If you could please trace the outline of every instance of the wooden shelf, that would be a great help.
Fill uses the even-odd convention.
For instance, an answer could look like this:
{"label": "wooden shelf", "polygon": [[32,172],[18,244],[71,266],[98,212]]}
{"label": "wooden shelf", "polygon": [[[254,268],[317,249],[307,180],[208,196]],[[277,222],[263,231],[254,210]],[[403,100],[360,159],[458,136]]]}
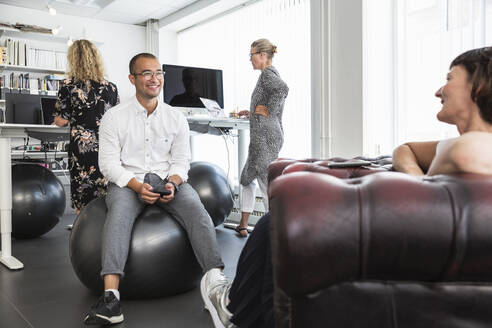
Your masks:
{"label": "wooden shelf", "polygon": [[49,68],[37,67],[29,66],[9,65],[0,65],[0,72],[5,70],[14,71],[36,72],[46,73],[65,74],[65,70]]}

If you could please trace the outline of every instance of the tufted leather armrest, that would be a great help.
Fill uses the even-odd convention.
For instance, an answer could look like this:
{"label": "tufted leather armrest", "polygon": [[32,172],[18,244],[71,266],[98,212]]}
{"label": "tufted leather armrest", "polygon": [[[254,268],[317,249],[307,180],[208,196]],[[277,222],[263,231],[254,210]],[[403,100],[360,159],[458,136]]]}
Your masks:
{"label": "tufted leather armrest", "polygon": [[276,285],[289,296],[308,294],[341,282],[359,280],[418,281],[462,281],[475,282],[490,281],[492,273],[492,177],[475,175],[442,176],[418,178],[395,172],[384,172],[353,179],[342,180],[330,175],[316,172],[294,172],[277,177],[269,186],[272,233],[272,255]]}
{"label": "tufted leather armrest", "polygon": [[332,163],[344,163],[352,160],[336,157],[325,160],[313,159],[307,159],[299,160],[280,158],[270,164],[268,170],[268,181],[271,182],[280,175],[300,171],[306,171],[317,172],[331,175],[340,178],[351,178],[358,177],[380,172],[391,170],[392,164],[390,156],[381,156],[376,158],[358,157],[354,158],[354,160],[361,159],[372,163],[371,164],[357,167],[333,168],[328,167]]}

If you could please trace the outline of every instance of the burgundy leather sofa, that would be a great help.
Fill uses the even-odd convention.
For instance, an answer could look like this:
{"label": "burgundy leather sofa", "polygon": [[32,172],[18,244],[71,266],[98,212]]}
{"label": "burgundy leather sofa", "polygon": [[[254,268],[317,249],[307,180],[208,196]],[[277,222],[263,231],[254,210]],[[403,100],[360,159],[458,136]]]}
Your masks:
{"label": "burgundy leather sofa", "polygon": [[269,188],[272,237],[272,257],[274,272],[276,321],[278,327],[396,328],[433,327],[492,327],[492,177],[468,174],[418,178],[395,172],[387,172],[389,167],[375,164],[365,167],[341,169],[330,169],[327,161],[306,160],[302,161],[280,160],[270,165]]}

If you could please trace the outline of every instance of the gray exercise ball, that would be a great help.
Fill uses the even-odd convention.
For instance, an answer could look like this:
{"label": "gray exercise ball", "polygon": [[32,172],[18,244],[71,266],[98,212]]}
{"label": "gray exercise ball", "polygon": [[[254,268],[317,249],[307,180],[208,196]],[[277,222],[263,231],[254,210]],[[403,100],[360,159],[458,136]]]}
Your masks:
{"label": "gray exercise ball", "polygon": [[17,164],[12,166],[12,237],[20,239],[38,237],[50,231],[59,221],[65,210],[66,202],[65,192],[62,184],[54,174],[49,169],[37,164]]}
{"label": "gray exercise ball", "polygon": [[[197,261],[186,233],[182,227],[165,211],[157,206],[147,206],[136,220],[133,229],[128,259],[124,270],[125,274],[119,285],[123,298],[134,299],[142,299],[155,298],[173,295],[193,289],[197,286],[202,275],[202,271]],[[75,273],[84,285],[98,294],[103,292],[103,281],[100,275],[101,267],[101,247],[102,233],[106,217],[107,209],[104,198],[99,198],[90,202],[81,212],[74,224],[70,238],[70,257]]]}
{"label": "gray exercise ball", "polygon": [[221,168],[216,165],[206,162],[198,161],[196,162],[192,162],[188,174],[188,183],[195,189],[199,196],[202,203],[212,219],[215,227],[224,222],[231,212],[234,204],[233,197],[233,192],[225,173]]}

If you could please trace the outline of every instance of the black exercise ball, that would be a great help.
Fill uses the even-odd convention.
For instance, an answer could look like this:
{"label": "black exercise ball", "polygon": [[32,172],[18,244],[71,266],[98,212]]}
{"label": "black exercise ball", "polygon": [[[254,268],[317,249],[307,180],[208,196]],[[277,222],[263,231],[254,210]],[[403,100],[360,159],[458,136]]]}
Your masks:
{"label": "black exercise ball", "polygon": [[12,236],[16,238],[33,238],[44,234],[52,229],[59,221],[65,210],[66,202],[65,192],[63,186],[56,176],[49,169],[37,164],[18,164],[12,166]]}
{"label": "black exercise ball", "polygon": [[190,169],[188,173],[188,182],[197,192],[201,201],[212,219],[215,227],[224,222],[231,212],[233,207],[233,193],[225,173],[219,166],[206,162],[199,161],[191,163]]}
{"label": "black exercise ball", "polygon": [[[155,298],[173,295],[193,289],[198,285],[202,272],[185,231],[168,213],[156,206],[147,206],[137,219],[134,225],[128,259],[124,270],[125,274],[119,285],[123,298],[138,299]],[[70,257],[75,273],[84,285],[100,295],[103,290],[103,281],[100,275],[101,267],[101,249],[102,233],[105,221],[107,209],[104,198],[99,198],[90,202],[81,212],[74,224],[70,238]]]}

